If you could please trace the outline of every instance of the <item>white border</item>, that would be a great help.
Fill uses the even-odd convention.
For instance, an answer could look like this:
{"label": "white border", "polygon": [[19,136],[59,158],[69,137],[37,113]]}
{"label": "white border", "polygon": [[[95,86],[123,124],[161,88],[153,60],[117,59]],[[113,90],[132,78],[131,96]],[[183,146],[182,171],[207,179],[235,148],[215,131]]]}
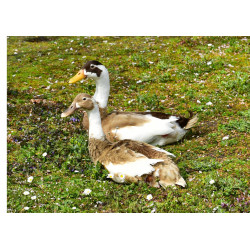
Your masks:
{"label": "white border", "polygon": [[0,6],[1,33],[5,35],[54,35],[65,35],[69,36],[84,35],[110,36],[114,35],[135,36],[152,35],[167,36],[186,35],[212,36],[217,35],[221,36],[228,35],[240,35],[244,36],[249,35],[249,15],[248,0],[209,0],[205,1],[197,0],[153,0],[128,0],[124,1],[106,0],[97,0],[93,1],[85,0],[73,0],[69,1],[49,0],[45,0],[37,2],[30,0],[16,1],[18,0],[12,0],[8,1],[1,1]]}
{"label": "white border", "polygon": [[[219,0],[202,1],[192,0],[188,1],[178,0],[173,1],[159,0],[139,0],[115,1],[105,0],[86,1],[82,0],[60,1],[33,1],[29,0],[17,1],[0,1],[0,16],[1,30],[0,43],[1,71],[0,78],[2,90],[1,95],[1,134],[6,136],[6,36],[11,35],[95,35],[122,35],[126,36],[157,35],[161,36],[170,35],[241,35],[245,36],[249,35],[249,15],[246,1]],[[6,140],[1,142],[0,192],[0,217],[1,243],[2,249],[64,249],[84,247],[108,249],[136,249],[155,249],[159,248],[192,249],[238,249],[247,247],[248,231],[245,227],[247,215],[235,214],[146,214],[27,214],[6,214]]]}

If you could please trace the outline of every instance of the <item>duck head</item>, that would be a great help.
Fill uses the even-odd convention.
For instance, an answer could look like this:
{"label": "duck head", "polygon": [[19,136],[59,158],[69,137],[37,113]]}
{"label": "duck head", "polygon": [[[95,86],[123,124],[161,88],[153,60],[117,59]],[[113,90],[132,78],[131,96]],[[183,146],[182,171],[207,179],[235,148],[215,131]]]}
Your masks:
{"label": "duck head", "polygon": [[87,94],[83,93],[77,95],[72,103],[69,108],[64,111],[61,115],[61,117],[66,117],[74,113],[77,109],[81,108],[85,110],[85,111],[92,110],[94,107],[94,102],[91,96]]}
{"label": "duck head", "polygon": [[74,83],[83,79],[90,78],[96,80],[98,80],[108,74],[108,71],[105,66],[100,63],[100,62],[93,60],[92,61],[88,61],[76,75],[69,80],[69,83]]}

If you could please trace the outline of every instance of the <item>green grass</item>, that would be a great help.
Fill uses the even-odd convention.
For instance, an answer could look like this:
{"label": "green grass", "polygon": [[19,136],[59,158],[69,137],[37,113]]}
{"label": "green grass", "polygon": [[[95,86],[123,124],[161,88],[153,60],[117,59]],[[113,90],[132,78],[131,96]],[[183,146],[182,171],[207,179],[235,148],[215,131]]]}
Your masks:
{"label": "green grass", "polygon": [[[174,213],[181,212],[249,212],[250,197],[249,182],[249,153],[246,148],[249,143],[249,43],[242,37],[8,37],[8,113],[7,118],[8,162],[7,169],[8,187],[7,212],[14,212],[143,212]],[[107,172],[101,165],[92,163],[88,154],[88,138],[81,125],[82,112],[68,118],[61,118],[60,114],[72,101],[77,94],[83,92],[94,94],[95,86],[93,81],[68,85],[68,81],[87,60],[98,60],[106,66],[110,72],[111,88],[108,110],[117,110],[138,111],[151,110],[183,115],[188,115],[188,109],[199,114],[199,124],[189,132],[182,141],[162,148],[176,155],[175,161],[187,183],[187,188],[169,187],[165,190],[149,187],[145,183],[125,185],[117,184],[106,178]],[[41,103],[32,103],[31,99],[43,99]],[[152,194],[153,200],[146,200],[147,194]],[[35,177],[31,183],[26,181],[29,176]],[[85,189],[92,189],[89,195],[84,194]],[[29,191],[29,195],[23,195],[24,191]],[[230,137],[223,141],[224,136]],[[213,105],[206,105],[209,101]],[[36,196],[35,201],[30,198]]]}

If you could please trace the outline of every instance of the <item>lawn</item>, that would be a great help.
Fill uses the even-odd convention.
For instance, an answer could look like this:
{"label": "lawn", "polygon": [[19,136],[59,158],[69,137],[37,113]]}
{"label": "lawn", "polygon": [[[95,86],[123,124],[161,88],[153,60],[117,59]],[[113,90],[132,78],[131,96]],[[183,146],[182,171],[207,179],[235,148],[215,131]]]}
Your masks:
{"label": "lawn", "polygon": [[[64,212],[75,213],[79,212],[104,213],[112,212],[173,213],[232,213],[249,212],[250,201],[248,151],[250,123],[249,98],[250,89],[249,76],[249,37],[7,37],[8,48],[7,117],[7,180],[7,212],[12,213]],[[199,122],[180,142],[162,147],[166,150],[176,155],[175,161],[187,183],[187,188],[169,187],[165,189],[151,188],[146,183],[121,185],[106,178],[107,172],[101,165],[92,163],[88,154],[88,137],[81,124],[82,112],[76,112],[73,117],[61,118],[61,114],[70,104],[78,93],[94,94],[95,86],[93,80],[72,84],[67,83],[70,78],[77,73],[81,66],[89,60],[97,60],[106,66],[110,73],[111,87],[108,110],[141,111],[151,110],[188,116],[188,109],[199,115]],[[91,189],[90,193],[86,195],[85,189]],[[148,198],[151,193],[152,199]]]}

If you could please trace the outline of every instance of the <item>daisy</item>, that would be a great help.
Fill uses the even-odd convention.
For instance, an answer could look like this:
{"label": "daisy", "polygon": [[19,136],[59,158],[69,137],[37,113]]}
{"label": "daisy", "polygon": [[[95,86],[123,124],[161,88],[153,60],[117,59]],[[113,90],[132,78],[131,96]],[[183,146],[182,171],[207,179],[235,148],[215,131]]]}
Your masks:
{"label": "daisy", "polygon": [[34,177],[33,176],[29,176],[31,177],[28,177],[27,182],[31,183],[32,182]]}
{"label": "daisy", "polygon": [[24,191],[23,195],[24,194],[25,195],[29,195],[30,194],[29,191]]}
{"label": "daisy", "polygon": [[29,210],[29,207],[24,207],[24,210]]}
{"label": "daisy", "polygon": [[211,65],[212,63],[210,60],[208,63],[207,61],[207,65]]}
{"label": "daisy", "polygon": [[157,208],[153,208],[151,211],[151,213],[155,213],[156,209]]}
{"label": "daisy", "polygon": [[107,178],[113,178],[114,176],[114,175],[109,173],[107,176]]}
{"label": "daisy", "polygon": [[222,140],[228,140],[229,138],[228,134],[227,136],[223,137]]}
{"label": "daisy", "polygon": [[215,183],[215,182],[212,178],[209,182],[211,185]]}
{"label": "daisy", "polygon": [[48,156],[47,155],[47,152],[45,152],[41,155],[44,157]]}
{"label": "daisy", "polygon": [[32,196],[31,199],[34,200],[36,199],[36,196]]}
{"label": "daisy", "polygon": [[146,199],[149,200],[150,200],[154,197],[150,194],[148,195],[147,195]]}
{"label": "daisy", "polygon": [[125,175],[121,173],[120,175],[119,173],[119,177],[121,180],[125,180]]}
{"label": "daisy", "polygon": [[205,104],[209,106],[212,105],[212,101],[211,103],[210,101]]}
{"label": "daisy", "polygon": [[85,195],[89,195],[91,192],[91,190],[89,189],[85,189],[84,192]]}

